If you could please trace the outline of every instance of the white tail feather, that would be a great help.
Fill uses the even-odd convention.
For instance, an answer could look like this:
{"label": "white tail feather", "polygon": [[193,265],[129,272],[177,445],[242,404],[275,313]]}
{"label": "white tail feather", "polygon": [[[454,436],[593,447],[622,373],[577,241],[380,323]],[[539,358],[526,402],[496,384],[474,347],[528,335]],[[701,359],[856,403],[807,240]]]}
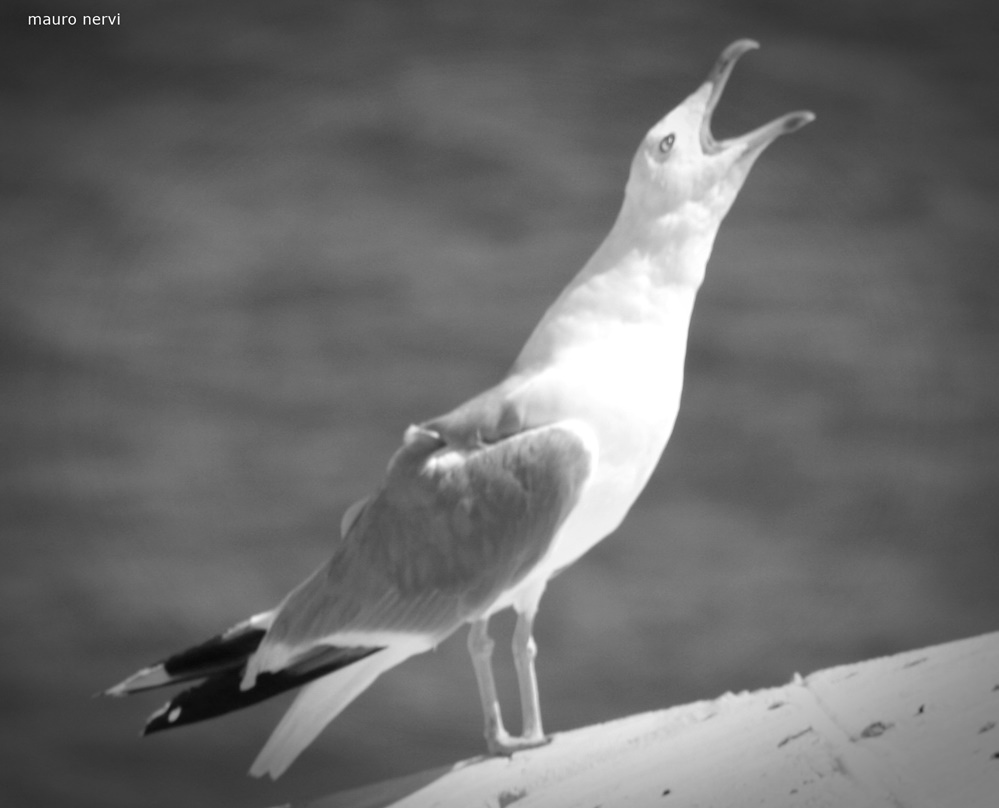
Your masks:
{"label": "white tail feather", "polygon": [[428,649],[427,643],[423,641],[391,646],[307,685],[303,688],[268,740],[251,767],[250,774],[258,778],[266,774],[273,779],[279,778],[295,759],[317,736],[321,730],[382,674],[414,654]]}

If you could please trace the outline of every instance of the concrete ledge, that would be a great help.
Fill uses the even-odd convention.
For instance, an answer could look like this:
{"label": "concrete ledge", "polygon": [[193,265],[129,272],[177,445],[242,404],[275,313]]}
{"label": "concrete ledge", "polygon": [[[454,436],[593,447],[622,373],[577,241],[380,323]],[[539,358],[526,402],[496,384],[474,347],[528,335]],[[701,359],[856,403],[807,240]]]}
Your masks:
{"label": "concrete ledge", "polygon": [[720,697],[558,734],[549,746],[503,758],[479,758],[299,804],[295,808],[543,808],[643,806],[662,808],[758,806],[978,808],[999,807],[999,632],[819,672],[775,688]]}

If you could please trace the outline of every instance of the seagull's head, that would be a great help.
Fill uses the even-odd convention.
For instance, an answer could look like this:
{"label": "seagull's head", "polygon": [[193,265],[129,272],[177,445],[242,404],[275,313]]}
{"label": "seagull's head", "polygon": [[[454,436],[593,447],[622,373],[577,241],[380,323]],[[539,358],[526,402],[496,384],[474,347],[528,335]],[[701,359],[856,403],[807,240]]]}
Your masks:
{"label": "seagull's head", "polygon": [[674,212],[687,213],[693,205],[703,218],[717,226],[735,199],[754,161],[764,149],[780,135],[795,131],[815,119],[811,112],[799,111],[786,114],[746,134],[717,141],[710,130],[711,117],[737,60],[748,51],[759,47],[755,41],[744,39],[733,43],[723,51],[703,84],[681,104],[656,124],[645,137],[633,160],[626,196],[657,219]]}

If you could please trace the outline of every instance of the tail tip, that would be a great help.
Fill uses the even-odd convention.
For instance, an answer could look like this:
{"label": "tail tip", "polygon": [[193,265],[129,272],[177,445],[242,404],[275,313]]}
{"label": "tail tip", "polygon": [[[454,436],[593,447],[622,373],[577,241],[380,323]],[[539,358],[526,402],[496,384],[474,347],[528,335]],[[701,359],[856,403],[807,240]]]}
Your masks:
{"label": "tail tip", "polygon": [[249,769],[248,774],[253,777],[258,779],[267,776],[271,781],[275,781],[283,774],[284,769],[273,764],[262,762],[258,759]]}
{"label": "tail tip", "polygon": [[301,750],[292,751],[286,744],[276,742],[272,736],[258,754],[248,771],[249,775],[255,778],[268,778],[272,781],[278,780],[288,769]]}

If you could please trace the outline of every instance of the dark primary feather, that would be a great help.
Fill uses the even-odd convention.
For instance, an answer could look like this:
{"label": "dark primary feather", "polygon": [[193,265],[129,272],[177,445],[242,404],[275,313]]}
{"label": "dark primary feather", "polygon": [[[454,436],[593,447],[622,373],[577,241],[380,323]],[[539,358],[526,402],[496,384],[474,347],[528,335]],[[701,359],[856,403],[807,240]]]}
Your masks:
{"label": "dark primary feather", "polygon": [[247,661],[257,649],[266,633],[268,620],[259,617],[247,620],[210,639],[171,656],[156,665],[142,670],[108,692],[113,695],[125,695],[198,679],[205,680],[178,694],[148,720],[142,734],[148,734],[218,716],[259,702],[333,672],[380,650],[376,647],[344,647],[321,646],[299,659],[288,669],[258,676],[253,687],[244,690],[240,688]]}
{"label": "dark primary feather", "polygon": [[180,693],[150,717],[143,731],[144,735],[216,717],[260,702],[281,693],[301,686],[313,680],[347,666],[380,650],[379,648],[339,648],[329,647],[291,668],[272,673],[263,673],[257,676],[254,686],[245,690],[240,689],[244,664],[213,675],[203,682]]}
{"label": "dark primary feather", "polygon": [[242,667],[246,660],[257,648],[266,632],[264,628],[250,626],[244,623],[197,645],[191,647],[169,657],[160,663],[165,671],[170,677],[170,684],[204,677],[217,672]]}
{"label": "dark primary feather", "polygon": [[197,645],[190,647],[136,673],[104,692],[103,695],[122,696],[205,677],[228,670],[241,667],[260,645],[270,621],[270,613],[250,618]]}

